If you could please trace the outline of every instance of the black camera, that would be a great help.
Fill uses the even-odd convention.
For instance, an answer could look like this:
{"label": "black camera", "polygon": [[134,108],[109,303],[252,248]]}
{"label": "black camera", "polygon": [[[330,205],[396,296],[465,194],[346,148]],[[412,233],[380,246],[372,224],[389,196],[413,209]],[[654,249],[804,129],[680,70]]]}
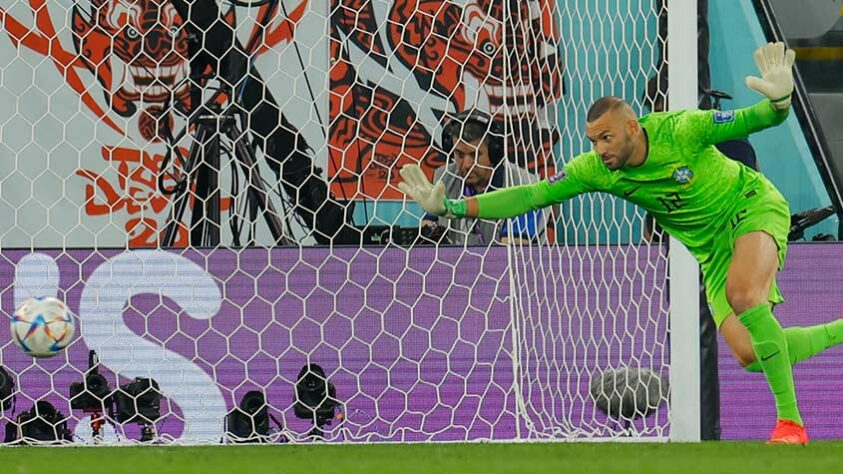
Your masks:
{"label": "black camera", "polygon": [[447,236],[448,227],[437,223],[436,221],[427,225],[422,226],[420,230],[418,242],[423,245],[438,244],[452,244],[451,240]]}
{"label": "black camera", "polygon": [[162,396],[158,382],[151,378],[137,377],[131,382],[122,386],[113,393],[114,405],[114,412],[111,416],[120,423],[136,423],[142,426],[142,433],[140,441],[152,441],[155,437],[154,423],[160,418],[160,404]]}
{"label": "black camera", "polygon": [[313,420],[315,425],[314,429],[310,432],[310,436],[323,437],[322,427],[330,424],[340,403],[336,398],[336,387],[327,380],[324,370],[318,364],[308,364],[303,367],[299,373],[296,385],[296,393],[294,409],[295,415],[299,418]]}
{"label": "black camera", "polygon": [[84,382],[72,383],[70,387],[71,408],[76,409],[80,409],[86,411],[105,411],[111,403],[109,386],[106,378],[95,371],[90,371],[85,377]]}
{"label": "black camera", "polygon": [[89,353],[89,369],[86,374],[83,382],[72,383],[69,390],[71,405],[72,409],[80,409],[86,412],[104,412],[111,406],[112,400],[110,396],[110,390],[107,379],[98,372],[98,359],[95,351],[91,350]]}
{"label": "black camera", "polygon": [[14,381],[8,372],[0,365],[0,412],[8,410],[12,407],[14,399],[14,388],[15,386]]}
{"label": "black camera", "polygon": [[239,405],[230,411],[226,417],[226,436],[231,440],[238,443],[268,442],[269,424],[268,407],[263,393],[259,391],[251,391],[245,394]]}
{"label": "black camera", "polygon": [[89,368],[83,381],[71,384],[69,390],[71,409],[79,409],[86,413],[91,414],[91,426],[94,439],[99,440],[102,434],[101,430],[105,422],[104,413],[112,411],[113,400],[108,382],[98,371],[98,360],[95,350],[90,350],[88,361]]}
{"label": "black camera", "polygon": [[18,442],[26,444],[33,443],[59,444],[72,439],[72,434],[67,427],[67,418],[51,404],[44,400],[36,402],[33,408],[20,414],[15,422],[9,422],[6,427],[5,439],[6,443]]}

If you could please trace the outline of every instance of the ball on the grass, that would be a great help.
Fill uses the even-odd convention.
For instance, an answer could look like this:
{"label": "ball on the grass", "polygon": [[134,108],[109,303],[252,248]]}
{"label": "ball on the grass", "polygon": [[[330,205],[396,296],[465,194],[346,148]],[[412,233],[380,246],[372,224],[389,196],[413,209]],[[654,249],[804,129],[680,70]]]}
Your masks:
{"label": "ball on the grass", "polygon": [[646,417],[656,410],[667,397],[669,391],[667,381],[648,368],[609,368],[591,379],[590,394],[596,405],[600,410],[612,418],[630,420]]}

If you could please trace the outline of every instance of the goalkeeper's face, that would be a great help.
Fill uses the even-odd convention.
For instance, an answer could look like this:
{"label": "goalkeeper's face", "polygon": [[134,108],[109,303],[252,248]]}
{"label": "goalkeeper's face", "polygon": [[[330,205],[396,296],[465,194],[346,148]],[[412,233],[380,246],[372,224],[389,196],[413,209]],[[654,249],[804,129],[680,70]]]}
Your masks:
{"label": "goalkeeper's face", "polygon": [[460,176],[465,180],[465,184],[478,188],[485,188],[490,182],[494,169],[489,154],[488,147],[484,140],[480,139],[472,142],[458,140],[455,145],[453,155],[457,170]]}
{"label": "goalkeeper's face", "polygon": [[604,164],[611,170],[616,170],[627,164],[632,156],[635,148],[634,139],[638,130],[637,121],[630,119],[626,114],[610,111],[593,121],[586,124],[586,133],[593,146],[594,150],[599,154]]}

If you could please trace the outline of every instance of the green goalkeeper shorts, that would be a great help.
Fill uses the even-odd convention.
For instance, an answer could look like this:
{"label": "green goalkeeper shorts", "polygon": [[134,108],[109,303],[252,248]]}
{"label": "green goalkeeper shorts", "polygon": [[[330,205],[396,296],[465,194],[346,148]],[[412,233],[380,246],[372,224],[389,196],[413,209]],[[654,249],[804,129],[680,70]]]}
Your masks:
{"label": "green goalkeeper shorts", "polygon": [[[728,270],[731,263],[736,240],[741,236],[752,232],[763,231],[773,238],[778,248],[778,270],[784,265],[787,249],[787,241],[790,225],[790,210],[787,202],[778,190],[769,184],[761,182],[749,189],[745,189],[742,204],[720,231],[716,235],[708,252],[699,259],[706,289],[706,295],[713,318],[718,328],[732,311],[726,296],[726,283]],[[774,305],[784,301],[775,279],[770,289],[769,300]]]}

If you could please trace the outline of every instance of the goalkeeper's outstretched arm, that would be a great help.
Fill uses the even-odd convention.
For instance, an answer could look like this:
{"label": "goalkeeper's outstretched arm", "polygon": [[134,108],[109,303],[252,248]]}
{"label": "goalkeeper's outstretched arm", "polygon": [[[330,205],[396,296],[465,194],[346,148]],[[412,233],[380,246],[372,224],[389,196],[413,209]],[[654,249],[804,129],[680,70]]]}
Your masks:
{"label": "goalkeeper's outstretched arm", "polygon": [[446,199],[443,182],[432,185],[427,177],[417,164],[403,166],[400,171],[403,181],[398,184],[399,189],[414,200],[428,213],[449,218],[476,217],[490,219],[514,218],[532,210],[538,210],[589,190],[576,179],[562,180],[558,177],[565,175],[564,171],[555,179],[543,180],[535,183],[506,188],[464,199]]}

